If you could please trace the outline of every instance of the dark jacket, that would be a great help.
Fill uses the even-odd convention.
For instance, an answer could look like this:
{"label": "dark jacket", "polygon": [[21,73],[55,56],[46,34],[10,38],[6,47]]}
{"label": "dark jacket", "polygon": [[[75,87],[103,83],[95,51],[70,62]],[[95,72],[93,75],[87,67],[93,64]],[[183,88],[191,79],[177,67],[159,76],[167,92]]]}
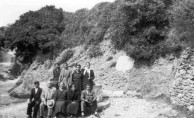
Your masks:
{"label": "dark jacket", "polygon": [[39,87],[37,93],[35,93],[35,89],[34,87],[31,91],[30,97],[30,101],[40,102],[39,103],[41,102],[41,97],[42,89],[40,88]]}
{"label": "dark jacket", "polygon": [[59,77],[61,72],[61,69],[59,68],[55,68],[53,71],[53,81],[59,81]]}
{"label": "dark jacket", "polygon": [[[94,72],[93,70],[90,70],[90,74],[86,71],[84,69],[83,73],[83,77],[82,88],[83,86],[82,90],[86,89],[86,87],[88,84],[92,86],[91,87],[95,84],[94,83],[93,81],[95,77]],[[89,80],[89,78],[90,78],[90,79]]]}
{"label": "dark jacket", "polygon": [[71,101],[79,102],[80,100],[80,96],[79,91],[75,90],[76,91],[69,90],[69,92],[68,92],[70,95],[69,94],[70,98]]}

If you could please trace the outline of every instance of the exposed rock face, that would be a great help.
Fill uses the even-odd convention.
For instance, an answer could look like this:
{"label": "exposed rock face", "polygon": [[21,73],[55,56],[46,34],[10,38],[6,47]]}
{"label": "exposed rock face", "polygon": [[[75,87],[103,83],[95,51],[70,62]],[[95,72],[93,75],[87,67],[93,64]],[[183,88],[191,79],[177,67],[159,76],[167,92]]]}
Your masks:
{"label": "exposed rock face", "polygon": [[173,103],[175,104],[184,105],[188,106],[193,105],[194,101],[194,64],[193,51],[189,50],[185,50],[181,56],[181,58],[179,60],[179,64],[177,68],[175,76],[176,80],[173,82],[171,92],[171,98]]}
{"label": "exposed rock face", "polygon": [[10,93],[11,96],[22,98],[26,98],[29,97],[30,93],[30,91],[34,86],[33,82],[37,80],[40,81],[44,80],[48,80],[52,78],[52,72],[47,69],[46,69],[44,64],[42,65],[40,65],[36,62],[35,61],[25,73],[24,71],[20,77],[19,81],[16,83],[17,87],[13,89]]}

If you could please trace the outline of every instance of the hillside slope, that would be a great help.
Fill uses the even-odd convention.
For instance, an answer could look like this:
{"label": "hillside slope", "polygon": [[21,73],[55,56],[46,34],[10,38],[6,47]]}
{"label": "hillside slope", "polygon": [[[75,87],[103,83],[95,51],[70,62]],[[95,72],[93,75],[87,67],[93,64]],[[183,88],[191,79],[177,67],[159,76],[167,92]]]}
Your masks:
{"label": "hillside slope", "polygon": [[[100,48],[103,53],[104,54],[100,56],[95,58],[90,58],[89,53],[89,49],[88,51],[84,49],[84,46],[78,46],[70,50],[74,50],[74,55],[67,62],[70,66],[74,63],[78,63],[84,66],[87,62],[91,62],[91,67],[95,73],[95,80],[94,80],[97,85],[103,85],[103,88],[114,90],[123,90],[125,91],[130,90],[139,92],[145,95],[149,94],[153,97],[163,94],[169,95],[168,91],[174,78],[174,68],[176,68],[176,64],[177,62],[175,58],[173,61],[169,61],[166,59],[160,59],[154,66],[150,67],[132,68],[131,70],[124,73],[116,70],[115,68],[117,59],[121,56],[125,56],[127,54],[122,51],[118,51],[114,49],[110,41],[111,40],[105,40],[100,44]],[[33,86],[33,81],[38,80],[43,81],[48,80],[52,78],[52,66],[49,70],[45,68],[45,64],[41,65],[37,65],[35,61],[28,70],[21,77],[20,81],[20,85],[12,90],[10,94],[14,96],[21,97],[29,95],[30,90]],[[61,55],[56,59],[54,63],[59,61],[64,57],[62,52]],[[66,51],[64,49],[64,54]]]}

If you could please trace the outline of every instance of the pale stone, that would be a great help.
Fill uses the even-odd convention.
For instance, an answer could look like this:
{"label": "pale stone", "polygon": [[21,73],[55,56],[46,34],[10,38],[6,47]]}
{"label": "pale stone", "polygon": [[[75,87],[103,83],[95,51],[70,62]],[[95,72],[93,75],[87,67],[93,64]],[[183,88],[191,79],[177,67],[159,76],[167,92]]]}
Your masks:
{"label": "pale stone", "polygon": [[131,58],[127,56],[120,56],[117,61],[116,65],[116,69],[117,71],[121,71],[124,72],[133,68],[134,64],[134,60]]}
{"label": "pale stone", "polygon": [[184,97],[184,94],[178,94],[179,99],[180,98]]}
{"label": "pale stone", "polygon": [[178,72],[181,74],[185,74],[186,72],[186,71],[182,69]]}
{"label": "pale stone", "polygon": [[191,112],[194,112],[194,106],[193,105],[189,105],[191,106],[188,106],[188,110]]}
{"label": "pale stone", "polygon": [[183,74],[183,78],[188,79],[192,79],[193,77],[193,76],[189,74],[185,74],[184,76]]}

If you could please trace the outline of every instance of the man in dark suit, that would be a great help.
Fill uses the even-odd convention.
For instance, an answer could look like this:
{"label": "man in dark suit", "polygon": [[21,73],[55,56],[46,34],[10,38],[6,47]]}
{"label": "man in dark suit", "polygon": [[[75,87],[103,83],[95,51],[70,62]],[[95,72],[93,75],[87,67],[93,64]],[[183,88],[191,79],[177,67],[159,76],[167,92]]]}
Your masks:
{"label": "man in dark suit", "polygon": [[37,117],[37,113],[39,108],[39,106],[41,102],[41,96],[42,90],[39,86],[39,81],[36,81],[34,82],[35,88],[32,89],[31,92],[29,101],[27,109],[27,114],[29,117],[30,118],[31,118],[32,109],[34,106],[33,118],[36,118]]}

